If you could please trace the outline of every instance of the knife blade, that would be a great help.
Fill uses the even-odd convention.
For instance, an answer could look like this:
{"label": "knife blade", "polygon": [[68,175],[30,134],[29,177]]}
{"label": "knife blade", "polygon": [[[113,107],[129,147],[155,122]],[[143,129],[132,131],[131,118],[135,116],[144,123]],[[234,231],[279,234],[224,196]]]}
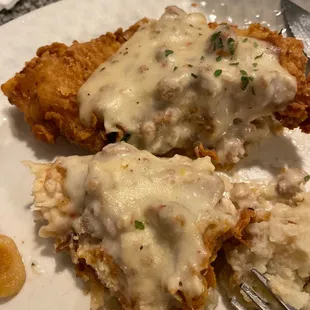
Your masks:
{"label": "knife blade", "polygon": [[310,59],[310,13],[294,3],[289,0],[281,0],[281,6],[284,17],[286,22],[294,37],[303,41],[304,45],[304,51]]}

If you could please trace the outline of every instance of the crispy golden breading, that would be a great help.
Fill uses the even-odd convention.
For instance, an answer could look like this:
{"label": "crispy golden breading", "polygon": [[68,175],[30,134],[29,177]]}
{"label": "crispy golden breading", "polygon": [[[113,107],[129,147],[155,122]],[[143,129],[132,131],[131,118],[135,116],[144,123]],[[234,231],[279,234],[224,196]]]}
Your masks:
{"label": "crispy golden breading", "polygon": [[[148,20],[143,19],[125,32],[120,29],[115,34],[109,33],[87,43],[74,42],[72,46],[68,47],[64,44],[56,43],[39,49],[35,58],[28,62],[23,70],[0,87],[12,104],[17,106],[25,115],[25,119],[30,125],[35,136],[39,139],[53,144],[58,136],[63,136],[71,142],[84,147],[92,152],[100,151],[108,142],[105,134],[104,125],[94,116],[92,125],[89,129],[83,125],[79,118],[77,98],[77,93],[79,89],[96,68],[110,56],[118,50],[123,42],[131,37],[141,24]],[[307,60],[303,52],[303,43],[295,38],[284,38],[279,34],[257,24],[253,24],[247,29],[241,29],[235,28],[239,35],[252,37],[270,42],[279,48],[280,62],[298,81],[298,91],[294,102],[283,111],[278,111],[277,116],[283,125],[291,129],[299,126],[305,132],[310,132],[310,77],[306,78],[304,73]],[[210,23],[210,28],[215,28],[218,24]]]}
{"label": "crispy golden breading", "polygon": [[[100,240],[88,234],[78,234],[72,229],[63,234],[53,223],[53,217],[49,217],[50,208],[57,209],[58,215],[54,212],[54,217],[68,216],[63,211],[64,204],[68,204],[69,200],[64,191],[64,181],[66,177],[66,171],[55,162],[51,164],[41,164],[25,163],[32,171],[35,176],[33,191],[35,206],[37,205],[43,219],[47,220],[49,226],[45,226],[45,230],[54,232],[48,236],[54,236],[56,252],[68,252],[76,268],[76,274],[86,282],[90,289],[92,296],[93,309],[97,310],[104,302],[102,296],[103,289],[102,284],[109,288],[111,295],[116,297],[123,309],[129,310],[136,309],[140,301],[127,298],[121,288],[123,284],[119,282],[123,277],[124,272],[118,264],[104,249]],[[172,309],[193,310],[203,310],[208,296],[208,288],[214,288],[216,284],[216,279],[213,268],[210,264],[217,258],[217,253],[221,248],[224,242],[232,238],[243,239],[242,233],[255,216],[254,210],[250,209],[245,209],[240,212],[238,221],[235,226],[227,225],[217,225],[212,223],[204,229],[203,238],[206,251],[212,255],[202,265],[207,267],[197,275],[203,281],[205,289],[203,293],[199,296],[192,298],[186,295],[186,292],[181,289],[172,295],[179,301],[178,307]],[[58,184],[55,188],[61,189],[54,197],[45,194],[44,189],[46,183],[50,183],[52,181]],[[46,204],[50,207],[47,208],[41,207]],[[97,267],[104,266],[102,270]]]}
{"label": "crispy golden breading", "polygon": [[120,29],[113,34],[109,33],[87,43],[81,43],[75,42],[69,47],[64,44],[57,43],[39,48],[37,52],[37,56],[27,63],[23,70],[1,86],[2,91],[8,98],[11,104],[16,105],[24,114],[26,122],[31,126],[32,131],[37,138],[53,144],[58,136],[63,136],[71,142],[80,145],[93,152],[101,150],[106,143],[105,133],[103,124],[98,122],[95,116],[91,128],[87,128],[80,122],[78,109],[77,96],[78,90],[98,66],[119,49],[121,45],[132,36],[142,23],[146,23],[147,19],[143,19],[124,32]]}

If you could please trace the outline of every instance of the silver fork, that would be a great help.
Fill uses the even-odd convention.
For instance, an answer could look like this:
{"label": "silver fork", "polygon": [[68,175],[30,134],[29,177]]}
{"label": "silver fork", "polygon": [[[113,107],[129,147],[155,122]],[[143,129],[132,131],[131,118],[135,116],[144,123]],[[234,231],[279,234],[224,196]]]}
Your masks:
{"label": "silver fork", "polygon": [[[240,286],[241,290],[256,304],[259,309],[264,310],[272,310],[269,303],[265,301],[262,297],[258,295],[252,287],[245,282],[243,282]],[[284,309],[289,310],[296,310],[296,309],[283,301],[280,297],[273,293],[269,285],[269,283],[268,279],[255,269],[254,268],[250,270],[257,278],[270,292],[283,307]],[[231,303],[234,308],[238,310],[246,310],[237,300],[234,296],[231,300]]]}

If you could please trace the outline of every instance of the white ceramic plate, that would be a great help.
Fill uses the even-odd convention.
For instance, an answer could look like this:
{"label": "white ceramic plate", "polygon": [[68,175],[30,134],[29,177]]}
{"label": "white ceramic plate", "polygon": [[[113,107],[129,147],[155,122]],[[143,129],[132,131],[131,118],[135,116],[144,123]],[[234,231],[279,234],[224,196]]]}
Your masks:
{"label": "white ceramic plate", "polygon": [[[31,193],[32,178],[26,168],[21,165],[22,160],[50,161],[57,155],[83,154],[82,150],[62,142],[57,145],[48,145],[35,140],[17,109],[9,105],[6,98],[0,93],[0,233],[5,233],[14,238],[23,257],[27,271],[27,281],[20,294],[9,301],[0,301],[0,308],[7,310],[52,310],[56,309],[75,310],[89,310],[89,297],[83,294],[81,282],[75,278],[69,259],[64,255],[54,255],[52,243],[36,237],[37,227],[33,224],[32,215],[29,209],[32,200]],[[262,22],[277,30],[283,27],[279,1],[261,0],[221,0],[196,2],[187,0],[158,0],[154,1],[136,0],[65,0],[38,10],[0,27],[0,83],[4,82],[22,68],[25,61],[33,57],[38,47],[56,41],[69,43],[75,39],[82,41],[88,40],[108,31],[112,31],[121,26],[125,28],[144,16],[157,18],[167,5],[176,4],[188,11],[202,10],[211,21],[217,19],[244,25],[252,21]],[[256,147],[240,168],[236,178],[263,178],[273,173],[276,167],[280,167],[286,164],[293,166],[302,166],[310,172],[310,152],[310,137],[297,131],[287,132],[286,136],[268,139],[260,147]],[[310,11],[310,2],[306,0],[295,1]],[[226,309],[222,303],[218,309]],[[38,267],[31,267],[33,262]]]}

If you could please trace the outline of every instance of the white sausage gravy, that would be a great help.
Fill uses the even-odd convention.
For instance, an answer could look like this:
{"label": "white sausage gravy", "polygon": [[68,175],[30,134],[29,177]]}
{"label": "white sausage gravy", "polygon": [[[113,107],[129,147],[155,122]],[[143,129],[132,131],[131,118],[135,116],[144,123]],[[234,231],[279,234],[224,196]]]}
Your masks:
{"label": "white sausage gravy", "polygon": [[[173,158],[158,158],[146,151],[140,151],[133,146],[123,142],[109,145],[94,156],[79,157],[75,156],[59,158],[55,164],[66,171],[63,187],[57,184],[57,177],[52,177],[53,172],[48,172],[51,177],[46,183],[38,182],[40,200],[44,203],[37,203],[36,208],[42,212],[43,218],[48,221],[48,225],[42,227],[39,234],[43,237],[70,235],[73,230],[75,235],[91,241],[86,245],[80,240],[78,254],[91,252],[92,247],[96,246],[109,255],[122,271],[118,273],[112,284],[107,281],[113,277],[113,272],[108,271],[104,260],[99,258],[87,261],[95,270],[100,280],[108,286],[111,291],[122,292],[128,302],[136,305],[129,309],[180,309],[178,299],[180,290],[188,304],[200,297],[204,303],[210,292],[203,271],[208,270],[211,258],[215,254],[214,249],[207,246],[235,227],[238,221],[239,215],[233,203],[227,198],[228,194],[222,179],[214,173],[214,168],[209,157],[193,160],[176,154]],[[63,192],[70,202],[64,205]],[[57,205],[57,200],[61,202],[61,207],[51,207]]]}
{"label": "white sausage gravy", "polygon": [[118,52],[99,67],[79,91],[80,117],[83,123],[87,125],[91,123],[94,113],[104,124],[107,133],[125,131],[130,137],[129,142],[141,149],[145,149],[156,155],[162,155],[174,149],[189,150],[194,148],[195,143],[200,142],[206,147],[216,149],[221,163],[236,163],[245,153],[244,144],[258,140],[269,133],[268,116],[293,101],[296,91],[296,80],[279,63],[277,48],[267,42],[245,37],[238,37],[232,27],[226,24],[219,25],[214,31],[209,27],[204,16],[199,13],[187,14],[179,8],[173,6],[167,8],[165,14],[158,20],[153,20],[139,29],[130,40],[125,43]]}

